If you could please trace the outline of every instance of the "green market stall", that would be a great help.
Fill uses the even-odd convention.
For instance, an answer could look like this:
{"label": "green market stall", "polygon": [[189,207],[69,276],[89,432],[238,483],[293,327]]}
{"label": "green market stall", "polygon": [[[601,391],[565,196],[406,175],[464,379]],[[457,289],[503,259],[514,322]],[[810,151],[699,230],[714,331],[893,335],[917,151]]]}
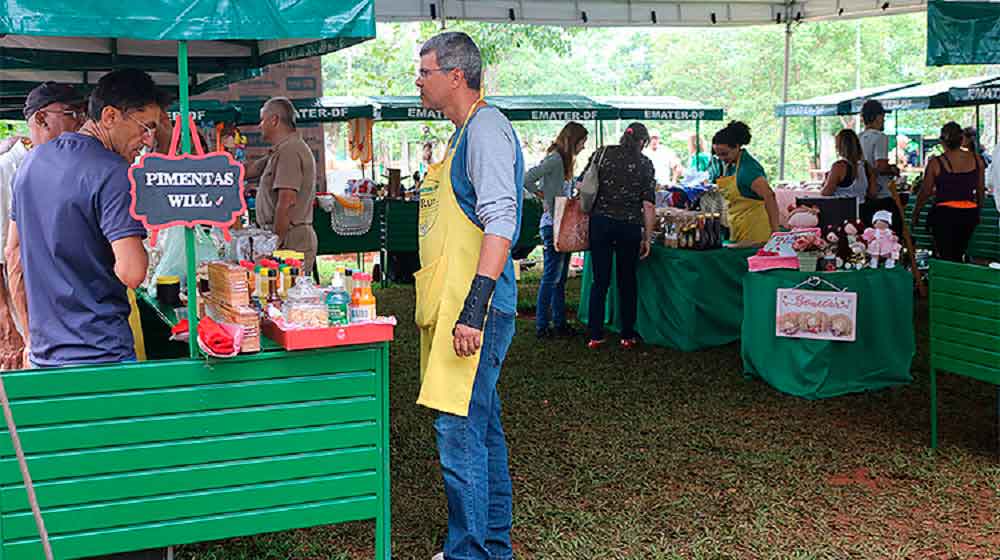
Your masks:
{"label": "green market stall", "polygon": [[[262,353],[221,360],[203,357],[192,336],[187,359],[5,372],[3,382],[34,484],[26,488],[10,438],[0,438],[0,517],[0,556],[5,559],[76,558],[356,520],[375,519],[375,557],[389,559],[388,342],[289,353],[264,346]],[[243,72],[276,62],[321,54],[371,38],[375,32],[372,1],[338,3],[299,1],[275,10],[272,1],[252,0],[235,4],[170,0],[136,6],[97,0],[83,6],[43,0],[7,0],[0,9],[0,58],[3,68],[55,72],[69,68],[81,72],[83,84],[114,68],[133,67],[177,74],[181,114],[188,114],[188,85],[195,85],[201,74]],[[44,550],[33,516],[29,488],[34,491],[52,550]],[[189,276],[193,276],[194,235],[187,230]],[[196,329],[194,281],[189,288],[189,318]],[[184,150],[190,150],[190,137],[184,134]]]}
{"label": "green market stall", "polygon": [[[756,249],[727,248],[703,251],[669,248],[658,245],[653,247],[648,258],[640,262],[637,271],[638,299],[636,329],[645,343],[687,351],[693,351],[731,343],[739,339],[743,313],[743,278],[747,273],[747,258],[755,253]],[[621,321],[617,281],[613,270],[605,314],[605,325],[620,333]],[[593,279],[591,264],[588,252],[584,267],[578,317],[585,325],[589,318],[589,301]]]}
{"label": "green market stall", "polygon": [[[762,379],[781,392],[809,399],[828,398],[856,392],[870,391],[910,383],[912,379],[910,369],[915,350],[913,323],[913,297],[912,278],[909,272],[898,265],[895,269],[871,269],[825,273],[778,270],[748,273],[744,278],[744,296],[741,352],[745,374]],[[804,339],[776,336],[777,312],[777,290],[802,287],[810,278],[819,278],[843,290],[857,294],[854,341]],[[823,281],[815,289],[830,289]]]}

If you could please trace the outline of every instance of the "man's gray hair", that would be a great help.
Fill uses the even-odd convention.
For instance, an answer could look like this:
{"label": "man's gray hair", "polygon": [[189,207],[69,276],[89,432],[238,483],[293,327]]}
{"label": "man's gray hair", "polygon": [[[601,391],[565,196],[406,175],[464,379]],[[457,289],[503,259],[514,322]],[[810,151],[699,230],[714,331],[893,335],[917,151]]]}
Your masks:
{"label": "man's gray hair", "polygon": [[296,129],[297,125],[297,115],[292,101],[286,97],[272,97],[264,104],[265,111],[278,116],[280,122],[292,129]]}
{"label": "man's gray hair", "polygon": [[469,88],[477,91],[481,89],[482,67],[481,53],[478,47],[470,36],[462,32],[446,32],[435,36],[424,43],[420,51],[420,56],[435,53],[439,67],[444,70],[458,69],[462,70]]}

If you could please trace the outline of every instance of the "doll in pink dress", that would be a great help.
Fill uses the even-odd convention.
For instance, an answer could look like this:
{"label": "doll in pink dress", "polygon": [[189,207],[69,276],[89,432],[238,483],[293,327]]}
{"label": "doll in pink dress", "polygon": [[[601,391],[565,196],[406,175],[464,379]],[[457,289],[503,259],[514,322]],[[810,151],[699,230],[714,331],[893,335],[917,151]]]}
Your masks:
{"label": "doll in pink dress", "polygon": [[880,258],[885,258],[885,268],[890,269],[895,267],[895,261],[899,258],[901,247],[895,234],[891,229],[892,221],[892,216],[890,212],[882,210],[875,213],[873,217],[873,226],[866,229],[862,237],[867,243],[867,251],[871,259],[870,268],[878,268]]}

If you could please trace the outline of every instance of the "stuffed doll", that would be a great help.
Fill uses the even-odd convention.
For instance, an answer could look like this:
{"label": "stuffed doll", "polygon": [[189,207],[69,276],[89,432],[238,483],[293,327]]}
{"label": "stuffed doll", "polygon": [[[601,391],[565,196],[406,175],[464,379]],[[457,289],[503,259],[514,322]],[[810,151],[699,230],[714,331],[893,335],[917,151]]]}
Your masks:
{"label": "stuffed doll", "polygon": [[838,254],[840,251],[840,238],[832,226],[828,226],[825,238],[827,242],[827,246],[824,252],[823,264],[822,271],[831,272],[843,267],[843,260]]}
{"label": "stuffed doll", "polygon": [[790,205],[788,208],[789,212],[788,225],[794,230],[814,228],[819,224],[819,209],[809,206],[797,206]]}
{"label": "stuffed doll", "polygon": [[857,234],[859,229],[855,223],[848,221],[845,224],[843,229],[849,249],[849,255],[845,262],[845,268],[850,269],[859,270],[864,269],[868,261],[866,254],[866,248],[863,240],[859,239]]}
{"label": "stuffed doll", "polygon": [[894,268],[896,260],[899,258],[901,247],[895,234],[891,229],[892,221],[892,214],[884,209],[875,213],[873,217],[873,227],[868,228],[864,231],[863,238],[868,243],[867,250],[872,268],[877,268],[881,258],[885,258],[885,268],[889,269]]}

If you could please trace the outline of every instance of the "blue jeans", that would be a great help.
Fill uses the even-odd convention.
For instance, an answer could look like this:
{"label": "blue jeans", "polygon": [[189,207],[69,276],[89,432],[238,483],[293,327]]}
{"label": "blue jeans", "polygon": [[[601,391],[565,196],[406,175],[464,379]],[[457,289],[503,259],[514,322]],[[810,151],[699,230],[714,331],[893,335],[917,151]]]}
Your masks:
{"label": "blue jeans", "polygon": [[604,336],[605,304],[611,281],[612,267],[616,271],[621,321],[621,335],[622,339],[639,337],[634,328],[637,314],[637,272],[643,232],[641,225],[631,224],[602,215],[595,214],[591,216],[589,234],[593,283],[590,294],[588,325],[591,340],[601,340]]}
{"label": "blue jeans", "polygon": [[464,417],[443,413],[435,421],[438,449],[448,504],[448,532],[444,550],[445,560],[508,560],[512,558],[511,532],[512,520],[512,486],[508,466],[508,454],[501,419],[501,402],[496,388],[503,362],[513,337],[515,328],[514,315],[490,309],[484,332],[479,365],[473,387],[468,416]]}
{"label": "blue jeans", "polygon": [[556,329],[566,327],[565,300],[565,286],[570,263],[570,254],[557,252],[554,247],[553,226],[544,226],[540,228],[540,233],[543,244],[543,256],[544,260],[542,277],[540,283],[536,308],[536,329],[539,333],[549,327],[550,319]]}

